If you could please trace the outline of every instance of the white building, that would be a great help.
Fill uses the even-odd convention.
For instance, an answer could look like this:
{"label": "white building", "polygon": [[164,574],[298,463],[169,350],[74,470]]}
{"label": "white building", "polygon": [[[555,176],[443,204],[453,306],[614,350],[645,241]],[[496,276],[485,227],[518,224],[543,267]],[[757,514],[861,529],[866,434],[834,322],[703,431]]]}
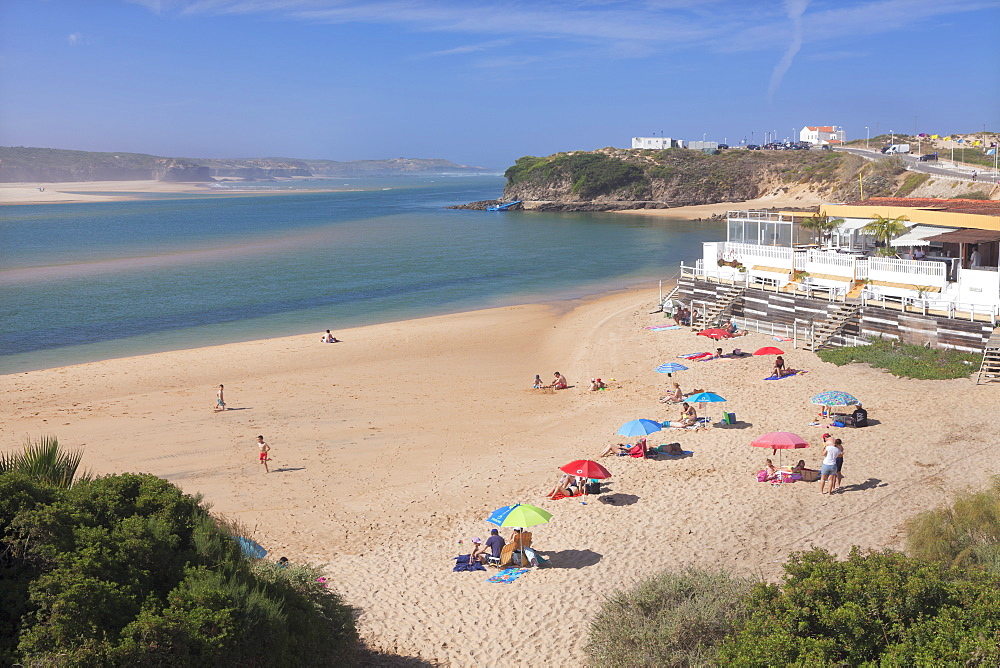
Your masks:
{"label": "white building", "polygon": [[672,139],[668,137],[632,137],[632,149],[645,149],[662,150],[672,148]]}
{"label": "white building", "polygon": [[835,126],[805,126],[800,132],[800,141],[810,143],[814,145],[833,144],[842,144],[846,139],[845,134],[842,128],[838,130]]}

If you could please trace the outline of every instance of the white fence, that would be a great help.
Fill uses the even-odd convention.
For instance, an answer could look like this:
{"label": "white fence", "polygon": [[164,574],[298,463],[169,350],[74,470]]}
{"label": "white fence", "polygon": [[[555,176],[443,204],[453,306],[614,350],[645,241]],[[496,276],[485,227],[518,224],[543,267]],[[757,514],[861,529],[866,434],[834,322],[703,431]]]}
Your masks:
{"label": "white fence", "polygon": [[870,265],[868,259],[857,259],[854,270],[854,276],[855,280],[864,280],[868,278],[869,269]]}
{"label": "white fence", "polygon": [[838,253],[810,250],[807,253],[807,263],[837,267],[843,269],[849,269],[853,271],[855,261],[855,257],[851,255]]}
{"label": "white fence", "polygon": [[945,278],[947,266],[940,262],[898,259],[894,258],[873,257],[868,260],[868,267],[871,272],[879,271],[906,275],[908,277],[924,277]]}
{"label": "white fence", "polygon": [[767,260],[780,260],[790,268],[793,254],[793,249],[786,247],[766,246],[751,244],[728,242],[724,244],[723,259],[736,259],[746,264],[744,260],[748,257],[763,258]]}

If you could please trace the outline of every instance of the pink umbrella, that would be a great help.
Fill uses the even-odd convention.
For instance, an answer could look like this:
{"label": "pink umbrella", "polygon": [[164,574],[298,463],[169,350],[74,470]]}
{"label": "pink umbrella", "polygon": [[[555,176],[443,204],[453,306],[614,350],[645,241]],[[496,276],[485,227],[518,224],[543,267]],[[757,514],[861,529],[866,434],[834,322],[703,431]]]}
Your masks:
{"label": "pink umbrella", "polygon": [[757,356],[772,355],[780,355],[784,354],[782,350],[778,348],[774,347],[764,347],[754,352],[753,355]]}
{"label": "pink umbrella", "polygon": [[[751,443],[751,447],[759,447],[772,448],[772,454],[778,454],[778,450],[789,449],[797,449],[809,447],[808,443],[801,437],[795,434],[788,432],[770,432],[760,437]],[[779,468],[781,465],[781,458],[779,453]]]}

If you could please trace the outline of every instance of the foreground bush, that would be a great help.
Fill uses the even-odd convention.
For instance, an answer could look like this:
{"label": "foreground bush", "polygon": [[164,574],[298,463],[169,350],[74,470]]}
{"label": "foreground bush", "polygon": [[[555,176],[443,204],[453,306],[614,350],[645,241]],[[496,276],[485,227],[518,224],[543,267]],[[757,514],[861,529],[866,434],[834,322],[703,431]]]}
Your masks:
{"label": "foreground bush", "polygon": [[908,553],[915,557],[931,561],[937,561],[957,567],[984,567],[1000,575],[1000,478],[994,478],[991,487],[984,491],[959,493],[951,506],[946,506],[919,514],[907,521],[906,526],[907,531],[906,542]]}
{"label": "foreground bush", "polygon": [[876,339],[869,345],[825,349],[816,352],[823,361],[840,366],[856,362],[867,363],[874,367],[886,369],[895,376],[923,379],[950,379],[967,377],[978,368],[983,356],[953,350],[935,349],[883,339]]}
{"label": "foreground bush", "polygon": [[592,665],[613,667],[650,666],[707,666],[716,664],[716,648],[725,636],[741,626],[748,614],[744,600],[751,590],[752,582],[722,573],[690,569],[680,573],[663,573],[643,582],[631,590],[617,594],[605,602],[592,624],[586,649]]}
{"label": "foreground bush", "polygon": [[209,515],[197,498],[182,494],[176,486],[153,476],[126,474],[78,482],[69,489],[47,485],[17,471],[0,475],[0,647],[0,664],[38,665],[185,666],[325,665],[349,663],[356,636],[351,610],[315,580],[319,573],[305,566],[280,569],[267,562],[248,562],[227,529]]}
{"label": "foreground bush", "polygon": [[719,649],[721,665],[750,666],[798,665],[893,666],[1000,665],[1000,578],[982,571],[950,569],[890,551],[864,554],[856,547],[847,561],[839,561],[822,549],[793,555],[785,566],[786,575],[782,586],[758,585],[748,601],[752,614],[744,627]]}

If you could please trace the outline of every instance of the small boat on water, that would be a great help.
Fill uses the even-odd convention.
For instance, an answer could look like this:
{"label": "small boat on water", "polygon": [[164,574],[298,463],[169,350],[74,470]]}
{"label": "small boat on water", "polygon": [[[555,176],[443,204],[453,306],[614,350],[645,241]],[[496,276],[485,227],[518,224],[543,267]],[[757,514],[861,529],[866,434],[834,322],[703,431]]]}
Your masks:
{"label": "small boat on water", "polygon": [[488,205],[486,209],[488,211],[505,211],[517,205],[521,204],[520,200],[516,201],[502,204],[498,204]]}

